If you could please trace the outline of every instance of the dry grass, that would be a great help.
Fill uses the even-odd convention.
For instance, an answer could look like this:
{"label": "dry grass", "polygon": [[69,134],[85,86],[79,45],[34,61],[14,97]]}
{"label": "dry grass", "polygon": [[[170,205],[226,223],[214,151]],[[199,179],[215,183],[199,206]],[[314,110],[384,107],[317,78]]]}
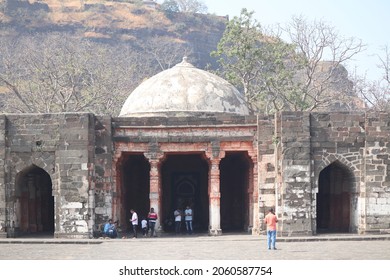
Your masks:
{"label": "dry grass", "polygon": [[134,36],[126,34],[122,34],[121,36],[120,34],[120,39],[123,41],[137,41],[137,38]]}
{"label": "dry grass", "polygon": [[[89,27],[105,27],[109,26],[113,28],[129,29],[146,28],[152,28],[170,25],[170,21],[164,16],[164,14],[153,9],[145,6],[141,8],[133,4],[98,0],[46,0],[40,1],[41,2],[47,3],[50,9],[49,18],[52,23],[57,24],[68,24],[81,23]],[[106,11],[103,13],[91,10],[84,10],[82,3],[87,4],[101,4],[107,7]],[[135,13],[141,9],[143,10],[141,14]],[[30,3],[37,2],[39,0],[30,0]]]}
{"label": "dry grass", "polygon": [[99,3],[103,1],[93,0],[86,0],[82,1],[78,0],[42,0],[29,0],[30,3],[38,2],[42,2],[47,3],[51,10],[60,10],[64,8],[64,7],[74,9],[81,9],[81,2],[88,3]]}
{"label": "dry grass", "polygon": [[111,37],[108,35],[96,32],[91,32],[91,31],[89,32],[84,32],[84,37],[88,38],[101,39],[108,39]]}
{"label": "dry grass", "polygon": [[10,18],[5,15],[4,14],[0,12],[0,22],[5,23],[10,21]]}

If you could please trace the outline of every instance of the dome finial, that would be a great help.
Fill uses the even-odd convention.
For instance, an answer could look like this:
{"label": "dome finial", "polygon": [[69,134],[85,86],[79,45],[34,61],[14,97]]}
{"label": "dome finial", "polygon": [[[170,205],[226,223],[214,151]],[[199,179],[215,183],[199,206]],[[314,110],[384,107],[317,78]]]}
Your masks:
{"label": "dome finial", "polygon": [[190,68],[195,67],[190,63],[188,62],[188,58],[187,56],[183,56],[183,58],[181,62],[176,65],[176,66],[183,67],[192,67]]}

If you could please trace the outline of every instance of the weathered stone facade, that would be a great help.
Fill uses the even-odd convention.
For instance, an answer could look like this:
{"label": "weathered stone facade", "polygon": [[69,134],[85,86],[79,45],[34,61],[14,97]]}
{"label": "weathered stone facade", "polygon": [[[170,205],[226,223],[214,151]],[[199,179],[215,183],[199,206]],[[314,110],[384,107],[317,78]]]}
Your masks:
{"label": "weathered stone facade", "polygon": [[[199,231],[217,235],[224,232],[224,228],[235,229],[256,234],[265,229],[262,220],[267,208],[275,206],[279,221],[278,230],[280,235],[313,235],[325,230],[358,233],[388,233],[390,229],[390,159],[390,115],[383,113],[346,112],[342,113],[298,113],[284,112],[276,116],[222,116],[200,115],[196,117],[122,118],[100,117],[85,113],[64,114],[2,115],[0,119],[0,180],[0,219],[4,236],[12,237],[33,232],[53,232],[55,237],[90,238],[95,227],[111,217],[126,225],[129,207],[136,207],[143,216],[150,206],[155,208],[161,218],[158,225],[159,230],[169,232],[169,226],[163,224],[169,216],[175,201],[186,197],[176,195],[170,184],[177,178],[188,180],[197,176],[200,193],[190,194],[202,216],[198,217]],[[230,210],[236,202],[238,219],[227,218],[235,212]],[[233,192],[236,185],[240,190],[237,195],[241,200],[225,192]],[[232,182],[237,175],[245,183]],[[242,171],[236,171],[238,166],[244,166]],[[50,191],[49,196],[45,192],[46,186]],[[48,197],[54,198],[54,202],[47,201]],[[139,195],[137,199],[130,198]]]}
{"label": "weathered stone facade", "polygon": [[[12,230],[9,234],[14,236],[13,229],[33,232],[40,232],[55,228],[55,235],[59,237],[64,236],[71,237],[88,236],[93,222],[91,221],[92,215],[88,194],[91,187],[91,177],[94,167],[93,158],[94,154],[93,147],[95,142],[94,131],[94,116],[87,114],[38,114],[36,115],[2,115],[2,121],[2,147],[1,190],[1,221],[7,230]],[[43,192],[50,192],[47,197],[53,197],[54,201],[44,200]],[[55,220],[54,224],[48,223],[48,219]]]}
{"label": "weathered stone facade", "polygon": [[273,116],[251,115],[241,94],[223,79],[196,68],[185,61],[155,76],[141,84],[129,97],[122,108],[120,117],[98,116],[88,113],[0,115],[0,237],[15,237],[26,234],[49,233],[58,238],[91,238],[101,225],[110,218],[119,223],[123,233],[130,230],[130,209],[135,209],[143,219],[152,206],[159,216],[156,227],[159,232],[173,232],[173,211],[190,205],[194,211],[194,231],[218,235],[231,231],[247,232],[258,234],[265,231],[263,219],[269,207],[274,207],[279,218],[278,234],[283,236],[300,235],[312,235],[324,232],[344,232],[361,234],[390,232],[390,115],[385,113],[347,112],[283,112]]}
{"label": "weathered stone facade", "polygon": [[[390,198],[388,173],[390,169],[388,158],[389,154],[390,116],[385,113],[344,112],[322,113],[294,113],[284,112],[272,120],[259,122],[259,154],[260,180],[259,184],[260,194],[260,204],[266,207],[276,206],[280,222],[278,226],[280,235],[312,235],[324,230],[358,233],[389,233]],[[330,171],[330,183],[324,176]],[[263,133],[274,137],[260,137]],[[264,216],[265,209],[259,209]],[[334,190],[327,189],[329,184]],[[322,189],[325,193],[321,194]]]}

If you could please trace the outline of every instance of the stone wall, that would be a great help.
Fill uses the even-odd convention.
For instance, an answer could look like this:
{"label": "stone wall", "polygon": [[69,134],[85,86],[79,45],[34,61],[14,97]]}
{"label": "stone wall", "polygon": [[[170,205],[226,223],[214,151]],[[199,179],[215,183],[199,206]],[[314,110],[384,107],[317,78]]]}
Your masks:
{"label": "stone wall", "polygon": [[[284,112],[273,116],[252,116],[248,117],[200,115],[196,117],[166,118],[116,118],[95,116],[87,113],[0,115],[0,224],[2,228],[14,220],[16,178],[19,173],[32,166],[36,166],[44,170],[51,178],[53,195],[55,199],[55,237],[90,238],[94,228],[113,216],[113,209],[117,208],[117,164],[122,152],[142,151],[149,160],[158,160],[158,153],[204,151],[209,159],[222,158],[224,151],[248,151],[250,156],[257,164],[253,173],[258,189],[253,190],[253,204],[256,208],[254,218],[262,221],[269,207],[275,207],[279,220],[278,235],[316,235],[316,198],[319,188],[320,173],[331,164],[337,163],[351,174],[350,203],[350,232],[367,233],[389,233],[390,226],[390,115],[383,113],[345,112],[320,113]],[[265,230],[264,224],[259,223],[260,231]]]}
{"label": "stone wall", "polygon": [[311,185],[312,181],[311,158],[310,123],[309,113],[295,112],[283,112],[280,115],[280,148],[278,154],[282,183],[276,188],[280,219],[279,226],[280,235],[312,235],[312,194]]}
{"label": "stone wall", "polygon": [[259,195],[259,199],[258,203],[259,207],[260,231],[266,231],[266,226],[262,222],[270,207],[275,208],[276,204],[275,187],[277,185],[278,177],[278,170],[276,164],[275,152],[278,144],[275,134],[275,118],[271,117],[259,116],[257,123],[258,125],[257,137],[258,159],[258,173]]}
{"label": "stone wall", "polygon": [[6,192],[5,187],[6,183],[5,172],[5,132],[6,120],[5,115],[0,115],[0,238],[2,238],[6,237],[6,232],[5,234],[6,226]]}
{"label": "stone wall", "polygon": [[[353,174],[352,182],[352,188],[349,190],[351,198],[351,203],[350,232],[356,232],[364,226],[364,199],[366,194],[365,187],[365,142],[366,138],[365,119],[365,112],[350,113],[346,112],[342,113],[338,112],[336,113],[315,113],[311,114],[311,135],[314,175],[312,179],[313,183],[313,199],[315,199],[315,195],[318,191],[318,185],[320,173],[323,169],[335,162],[338,162]],[[314,220],[316,218],[314,210],[312,214]],[[313,210],[315,209],[315,205],[313,205]]]}
{"label": "stone wall", "polygon": [[371,113],[366,115],[365,126],[366,135],[365,165],[365,188],[361,195],[364,200],[361,204],[365,209],[364,215],[361,219],[365,226],[361,228],[361,232],[368,233],[390,233],[390,114],[386,113]]}
{"label": "stone wall", "polygon": [[91,175],[90,164],[93,158],[94,128],[93,116],[89,114],[44,114],[22,115],[6,115],[7,124],[5,128],[6,136],[5,162],[7,207],[9,211],[7,219],[15,222],[16,218],[15,207],[16,200],[15,187],[15,179],[18,173],[32,166],[36,166],[44,170],[51,177],[53,195],[55,199],[55,237],[89,237],[91,209],[88,205],[88,193]]}
{"label": "stone wall", "polygon": [[[259,121],[259,179],[260,201],[264,199],[265,208],[276,206],[279,219],[278,231],[280,235],[307,235],[316,234],[316,196],[318,192],[320,174],[326,167],[336,162],[346,170],[351,175],[349,192],[350,198],[350,232],[367,233],[380,233],[389,232],[390,226],[390,192],[389,161],[390,115],[383,113],[345,112],[319,113],[283,112],[273,120],[265,123]],[[260,217],[266,209],[259,208]],[[272,133],[272,122],[277,126]],[[271,140],[276,148],[272,150]],[[276,170],[275,174],[269,177],[274,171],[273,166]],[[278,164],[273,164],[276,157]],[[272,177],[276,179],[272,184]]]}
{"label": "stone wall", "polygon": [[47,115],[35,114],[33,115],[6,115],[5,135],[6,137],[4,161],[5,160],[6,187],[7,229],[8,234],[12,236],[16,235],[20,226],[20,217],[18,207],[20,204],[18,200],[16,184],[18,174],[31,167],[36,166],[44,170],[50,177],[52,181],[53,194],[58,188],[58,174],[55,168],[55,153],[59,139],[58,127],[59,127],[58,121],[56,115]]}
{"label": "stone wall", "polygon": [[94,215],[93,219],[95,222],[96,229],[103,224],[110,218],[112,218],[112,197],[115,193],[115,190],[113,178],[115,174],[115,169],[113,165],[113,155],[112,132],[111,128],[112,122],[111,117],[95,117],[95,140],[94,179],[91,183],[91,193],[90,198],[95,201],[90,205],[94,204]]}
{"label": "stone wall", "polygon": [[94,153],[94,132],[95,124],[93,115],[89,114],[64,114],[58,115],[59,127],[58,126],[59,138],[59,142],[55,153],[56,163],[56,169],[60,172],[58,180],[59,184],[56,196],[56,222],[61,224],[56,224],[56,237],[90,237],[90,232],[92,225],[90,221],[91,217],[91,210],[94,206],[89,207],[89,186],[93,172],[93,166],[91,161]]}

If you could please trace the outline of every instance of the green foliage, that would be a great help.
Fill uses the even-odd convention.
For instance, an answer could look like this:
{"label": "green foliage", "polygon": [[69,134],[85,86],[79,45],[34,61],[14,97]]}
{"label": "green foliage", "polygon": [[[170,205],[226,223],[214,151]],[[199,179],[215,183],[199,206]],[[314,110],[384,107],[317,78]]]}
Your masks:
{"label": "green foliage", "polygon": [[207,11],[207,7],[202,1],[196,0],[176,0],[176,1],[178,4],[180,11],[186,13],[206,13]]}
{"label": "green foliage", "polygon": [[178,11],[179,13],[179,8],[177,2],[173,0],[167,0],[163,2],[160,7],[163,12],[167,18],[173,19]]}
{"label": "green foliage", "polygon": [[[266,33],[261,26],[253,17],[254,13],[243,9],[239,17],[234,17],[228,24],[224,34],[212,56],[216,56],[221,67],[219,73],[234,85],[242,91],[248,104],[254,111],[258,110],[267,113],[284,110],[295,111],[308,111],[324,109],[328,109],[334,105],[352,108],[350,105],[353,95],[347,76],[343,74],[343,63],[349,60],[362,50],[362,44],[352,39],[342,39],[333,29],[322,22],[309,23],[302,18],[293,18],[292,23],[283,30],[291,43],[287,43],[281,39],[281,34],[275,32],[271,33]],[[326,54],[330,54],[331,61],[326,61]]]}
{"label": "green foliage", "polygon": [[161,8],[167,15],[172,16],[174,12],[175,13],[181,12],[184,13],[206,13],[207,11],[207,7],[203,2],[196,0],[166,0],[162,3]]}
{"label": "green foliage", "polygon": [[213,52],[212,56],[218,57],[218,61],[221,66],[220,73],[230,82],[243,92],[248,105],[255,111],[260,110],[265,110],[269,112],[283,108],[285,104],[284,98],[279,93],[293,90],[293,71],[296,70],[289,61],[289,57],[293,55],[293,46],[285,43],[279,38],[268,36],[264,33],[261,26],[257,21],[253,19],[253,13],[243,9],[239,17],[235,17],[229,21],[225,32],[217,47],[217,51]]}

